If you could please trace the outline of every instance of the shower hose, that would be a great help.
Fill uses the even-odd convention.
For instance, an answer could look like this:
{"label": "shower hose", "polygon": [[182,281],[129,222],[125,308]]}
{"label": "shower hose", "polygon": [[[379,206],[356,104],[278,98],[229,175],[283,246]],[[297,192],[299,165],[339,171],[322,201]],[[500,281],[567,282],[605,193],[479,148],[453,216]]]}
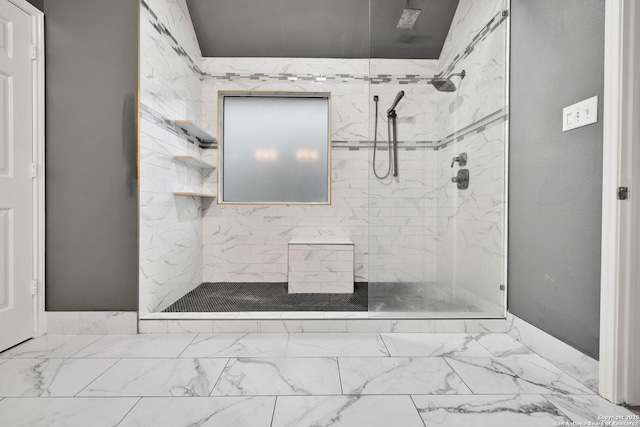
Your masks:
{"label": "shower hose", "polygon": [[387,123],[388,133],[388,154],[389,152],[388,170],[384,176],[379,175],[376,169],[377,138],[378,118],[378,96],[374,96],[375,107],[374,132],[374,140],[373,163],[373,171],[375,176],[379,179],[385,179],[391,174],[392,155],[391,142],[391,138],[390,119]]}

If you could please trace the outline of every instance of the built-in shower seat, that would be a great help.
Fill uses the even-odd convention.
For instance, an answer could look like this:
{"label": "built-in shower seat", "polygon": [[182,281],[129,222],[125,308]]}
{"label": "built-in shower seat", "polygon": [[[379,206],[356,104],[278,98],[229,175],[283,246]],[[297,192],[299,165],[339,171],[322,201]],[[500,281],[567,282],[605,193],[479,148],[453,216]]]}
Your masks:
{"label": "built-in shower seat", "polygon": [[354,243],[349,237],[323,236],[314,236],[312,237],[293,237],[288,244],[288,293],[354,293]]}

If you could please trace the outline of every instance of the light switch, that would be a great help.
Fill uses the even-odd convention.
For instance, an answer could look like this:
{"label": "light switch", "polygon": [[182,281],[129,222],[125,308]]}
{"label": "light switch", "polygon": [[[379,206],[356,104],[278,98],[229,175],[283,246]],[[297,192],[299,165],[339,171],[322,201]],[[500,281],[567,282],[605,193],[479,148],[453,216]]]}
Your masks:
{"label": "light switch", "polygon": [[571,130],[597,122],[598,98],[599,97],[595,96],[585,100],[564,108],[563,111],[563,132]]}

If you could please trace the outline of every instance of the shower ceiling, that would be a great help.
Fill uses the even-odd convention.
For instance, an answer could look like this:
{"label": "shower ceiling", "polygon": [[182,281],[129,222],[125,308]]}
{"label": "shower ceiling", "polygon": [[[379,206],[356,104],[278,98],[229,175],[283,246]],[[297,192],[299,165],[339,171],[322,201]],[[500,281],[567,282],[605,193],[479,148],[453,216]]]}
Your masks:
{"label": "shower ceiling", "polygon": [[[208,57],[283,57],[318,58],[370,58],[419,59],[438,59],[459,0],[413,0],[412,7],[423,9],[412,30],[396,28],[400,16],[406,4],[404,0],[186,0],[203,56]],[[371,15],[368,9],[371,2]]]}

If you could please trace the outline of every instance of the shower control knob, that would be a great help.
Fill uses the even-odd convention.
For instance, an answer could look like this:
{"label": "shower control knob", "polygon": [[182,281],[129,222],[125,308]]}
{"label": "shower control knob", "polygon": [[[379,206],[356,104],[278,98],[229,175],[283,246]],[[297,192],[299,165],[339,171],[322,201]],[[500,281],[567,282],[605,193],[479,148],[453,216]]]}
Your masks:
{"label": "shower control knob", "polygon": [[468,159],[467,154],[468,153],[461,153],[459,156],[453,157],[451,165],[451,168],[453,168],[455,163],[457,162],[459,165],[461,167],[466,165]]}
{"label": "shower control knob", "polygon": [[460,169],[457,174],[457,175],[451,178],[451,181],[457,184],[457,188],[463,190],[468,188],[469,184],[469,170],[467,169]]}

